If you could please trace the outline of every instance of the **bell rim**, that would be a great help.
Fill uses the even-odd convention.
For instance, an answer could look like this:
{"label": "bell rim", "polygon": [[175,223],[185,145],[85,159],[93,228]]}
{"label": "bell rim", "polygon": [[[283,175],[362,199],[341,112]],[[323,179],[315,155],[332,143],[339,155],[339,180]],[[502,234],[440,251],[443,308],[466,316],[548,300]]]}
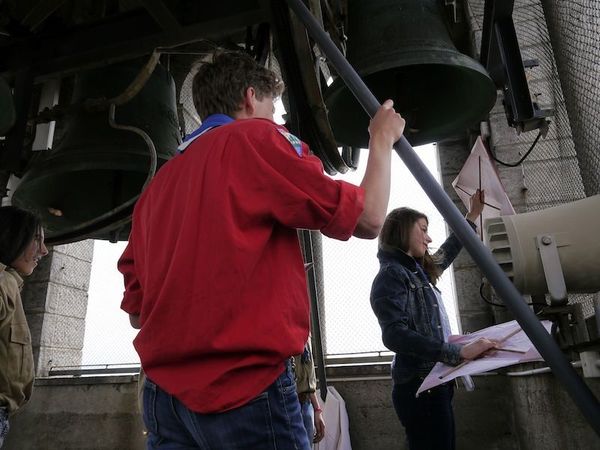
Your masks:
{"label": "bell rim", "polygon": [[[109,171],[130,174],[134,172],[143,175],[148,173],[140,169],[140,160],[145,159],[142,154],[132,158],[131,154],[124,153],[115,158],[113,153],[110,159],[86,161],[64,161],[64,158],[51,158],[39,161],[26,172],[14,192],[12,198],[16,205],[37,210],[45,221],[48,221],[49,213],[44,210],[44,205],[28,200],[32,192],[38,192],[41,187],[65,181],[65,177],[77,176],[82,177],[88,172],[101,171]],[[48,225],[46,232],[46,241],[51,244],[72,242],[96,236],[102,233],[122,228],[130,219],[136,202],[140,197],[144,182],[140,181],[139,190],[114,208],[104,211],[90,219],[64,228],[56,228],[56,225]],[[163,163],[167,161],[160,159]]]}
{"label": "bell rim", "polygon": [[[420,66],[443,66],[447,69],[454,69],[457,74],[462,73],[477,81],[477,86],[481,88],[479,107],[475,110],[471,108],[467,110],[469,116],[453,125],[449,121],[448,130],[439,132],[434,131],[412,134],[405,132],[405,137],[414,146],[423,145],[445,139],[460,133],[459,127],[466,129],[485,117],[493,107],[497,98],[497,90],[493,81],[483,66],[475,60],[464,54],[444,48],[437,48],[438,59],[423,62],[423,56],[416,50],[401,49],[394,54],[402,54],[405,59],[399,64],[388,63],[389,68],[383,69],[375,67],[358,73],[368,86],[370,76],[382,73],[387,70],[395,69],[399,71],[405,68]],[[338,97],[345,95],[353,97],[344,81],[339,76],[327,89],[324,93],[324,100],[328,110],[328,116],[337,141],[341,145],[346,145],[363,148],[368,148],[368,134],[367,130],[368,116],[362,109],[365,119],[364,133],[360,142],[349,142],[347,138],[335,128],[333,124],[336,120],[336,115],[343,114],[342,110],[337,113],[331,106]],[[356,106],[359,102],[354,100]]]}

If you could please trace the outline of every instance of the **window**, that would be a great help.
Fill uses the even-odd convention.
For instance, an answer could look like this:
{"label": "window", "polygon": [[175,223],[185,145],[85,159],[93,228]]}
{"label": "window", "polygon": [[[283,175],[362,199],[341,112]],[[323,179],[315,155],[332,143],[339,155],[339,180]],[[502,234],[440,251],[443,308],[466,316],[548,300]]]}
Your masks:
{"label": "window", "polygon": [[139,358],[132,344],[137,331],[130,326],[128,314],[120,309],[120,304],[123,292],[123,279],[117,268],[117,262],[128,242],[110,243],[106,241],[96,240],[94,244],[94,252],[90,280],[88,304],[82,361],[82,366],[96,365],[139,364]]}
{"label": "window", "polygon": [[[320,318],[325,322],[324,344],[327,355],[355,354],[387,351],[381,340],[381,332],[376,318],[371,309],[369,299],[371,284],[379,268],[377,257],[377,240],[363,240],[352,237],[347,243],[323,237],[323,256],[325,317]],[[429,219],[429,232],[432,239],[431,250],[442,244],[447,236],[446,226],[441,215],[435,208],[423,190],[397,155],[392,154],[392,182],[389,206],[389,210],[402,206],[408,206],[425,213]],[[438,285],[442,291],[453,332],[458,332],[458,327],[452,270],[445,271]],[[439,182],[440,178],[437,150],[435,144],[416,148],[417,153]],[[366,165],[364,161],[356,172],[333,177],[360,185]]]}

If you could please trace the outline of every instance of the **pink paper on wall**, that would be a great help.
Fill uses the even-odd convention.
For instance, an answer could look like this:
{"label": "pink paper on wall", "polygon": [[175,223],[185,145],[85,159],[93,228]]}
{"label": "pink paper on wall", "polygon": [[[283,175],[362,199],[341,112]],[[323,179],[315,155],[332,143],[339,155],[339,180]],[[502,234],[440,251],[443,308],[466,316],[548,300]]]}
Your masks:
{"label": "pink paper on wall", "polygon": [[467,209],[469,208],[470,197],[479,189],[484,190],[485,200],[485,204],[484,209],[479,219],[478,230],[481,238],[483,230],[483,224],[487,218],[516,214],[497,172],[496,167],[487,149],[479,136],[472,149],[470,154],[458,175],[452,184],[457,194]]}

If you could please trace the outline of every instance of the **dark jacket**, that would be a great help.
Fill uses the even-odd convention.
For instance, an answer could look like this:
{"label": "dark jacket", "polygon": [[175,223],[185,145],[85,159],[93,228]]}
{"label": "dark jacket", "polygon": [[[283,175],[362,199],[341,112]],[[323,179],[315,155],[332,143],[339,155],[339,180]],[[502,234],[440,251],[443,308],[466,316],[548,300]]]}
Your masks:
{"label": "dark jacket", "polygon": [[[461,362],[460,353],[461,345],[445,343],[437,299],[427,275],[413,258],[401,250],[385,250],[379,249],[380,270],[373,282],[371,293],[371,305],[381,327],[383,343],[387,348],[396,353],[392,366],[392,375],[395,383],[405,383],[417,377],[425,377],[438,360],[453,366]],[[445,270],[456,257],[462,248],[460,241],[452,233],[432,257],[441,271]]]}

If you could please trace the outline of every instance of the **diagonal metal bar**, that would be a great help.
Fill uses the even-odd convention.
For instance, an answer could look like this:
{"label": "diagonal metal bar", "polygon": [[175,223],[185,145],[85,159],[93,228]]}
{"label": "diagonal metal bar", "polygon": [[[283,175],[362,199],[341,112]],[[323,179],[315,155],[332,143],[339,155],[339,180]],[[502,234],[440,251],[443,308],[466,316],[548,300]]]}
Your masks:
{"label": "diagonal metal bar", "polygon": [[159,24],[164,31],[171,32],[177,31],[181,26],[176,18],[168,7],[164,3],[162,0],[140,0],[143,6],[157,23]]}
{"label": "diagonal metal bar", "polygon": [[31,31],[35,31],[41,24],[65,2],[65,0],[41,0],[30,10],[22,21],[22,25],[26,27]]}
{"label": "diagonal metal bar", "polygon": [[[552,370],[596,433],[600,436],[600,404],[591,391],[575,371],[552,338],[523,300],[521,295],[495,261],[490,251],[482,243],[470,227],[459,211],[419,158],[404,136],[393,146],[395,150],[441,214],[465,247],[491,284],[513,314],[520,325]],[[300,0],[286,0],[291,9],[295,12],[348,87],[368,114],[373,117],[380,105],[375,97]]]}

